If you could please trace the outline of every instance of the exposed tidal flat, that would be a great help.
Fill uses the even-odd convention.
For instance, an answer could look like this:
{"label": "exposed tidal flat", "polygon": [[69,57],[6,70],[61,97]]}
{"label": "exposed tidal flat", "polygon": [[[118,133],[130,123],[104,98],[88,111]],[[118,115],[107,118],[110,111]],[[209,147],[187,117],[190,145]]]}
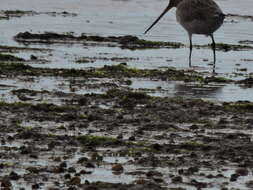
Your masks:
{"label": "exposed tidal flat", "polygon": [[241,2],[231,0],[217,1],[227,15],[224,25],[215,35],[217,42],[217,51],[216,74],[212,75],[212,52],[209,39],[202,36],[194,36],[192,68],[188,68],[188,45],[187,36],[183,29],[176,23],[174,14],[168,14],[160,24],[148,35],[141,35],[148,25],[166,5],[167,1],[136,0],[116,1],[112,0],[76,1],[3,0],[0,15],[0,138],[1,142],[0,171],[1,189],[42,189],[133,190],[149,189],[154,190],[167,189],[171,190],[196,189],[252,189],[253,148],[253,89],[253,55],[252,28],[253,16],[251,10],[252,2],[248,0]]}

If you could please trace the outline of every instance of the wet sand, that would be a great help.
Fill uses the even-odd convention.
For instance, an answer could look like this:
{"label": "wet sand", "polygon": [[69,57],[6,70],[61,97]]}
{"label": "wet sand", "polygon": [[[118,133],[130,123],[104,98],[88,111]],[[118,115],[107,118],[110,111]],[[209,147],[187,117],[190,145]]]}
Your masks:
{"label": "wet sand", "polygon": [[0,149],[1,189],[54,189],[121,190],[125,189],[136,190],[147,189],[154,190],[167,189],[171,190],[196,189],[238,189],[249,190],[253,188],[252,173],[253,105],[252,74],[253,54],[252,29],[253,15],[251,9],[253,3],[249,0],[240,2],[233,0],[217,1],[228,16],[223,26],[215,35],[217,43],[217,52],[216,75],[212,77],[212,52],[209,39],[203,36],[194,36],[193,67],[188,68],[188,44],[186,32],[175,22],[175,11],[168,15],[147,35],[141,34],[166,5],[167,1],[136,0],[52,1],[3,0],[1,4],[0,21],[0,131]]}

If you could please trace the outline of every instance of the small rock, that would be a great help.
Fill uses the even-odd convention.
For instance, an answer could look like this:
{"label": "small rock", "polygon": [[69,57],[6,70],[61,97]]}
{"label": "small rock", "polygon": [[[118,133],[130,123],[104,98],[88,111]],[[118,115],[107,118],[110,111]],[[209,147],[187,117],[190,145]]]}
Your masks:
{"label": "small rock", "polygon": [[153,180],[157,183],[163,183],[165,181],[161,178],[153,178]]}
{"label": "small rock", "polygon": [[31,55],[30,58],[32,60],[38,60],[38,57],[34,56],[36,55]]}
{"label": "small rock", "polygon": [[82,98],[78,99],[78,104],[81,106],[87,105],[88,101],[89,100],[85,97],[80,97]]}
{"label": "small rock", "polygon": [[143,179],[139,179],[135,181],[136,184],[143,185],[147,183],[147,181]]}
{"label": "small rock", "polygon": [[227,119],[225,118],[221,118],[218,123],[218,124],[223,125],[228,123]]}
{"label": "small rock", "polygon": [[59,166],[59,167],[66,168],[67,167],[67,163],[66,162],[62,162]]}
{"label": "small rock", "polygon": [[2,139],[1,142],[2,145],[5,145],[6,143],[5,139]]}
{"label": "small rock", "polygon": [[163,176],[163,174],[157,171],[150,171],[146,173],[147,178],[148,177],[159,176]]}
{"label": "small rock", "polygon": [[32,189],[39,189],[40,187],[40,185],[38,184],[33,184],[32,187]]}
{"label": "small rock", "polygon": [[74,167],[70,167],[69,169],[68,167],[68,172],[71,173],[76,173],[76,169]]}
{"label": "small rock", "polygon": [[32,152],[32,151],[31,147],[21,146],[20,149],[20,153],[23,154],[31,154]]}
{"label": "small rock", "polygon": [[210,179],[214,178],[214,175],[210,174],[206,176],[206,177]]}
{"label": "small rock", "polygon": [[246,186],[249,188],[253,188],[253,180],[246,182]]}
{"label": "small rock", "polygon": [[35,167],[33,167],[32,166],[25,169],[27,170],[31,173],[39,173],[39,169]]}
{"label": "small rock", "polygon": [[99,116],[95,115],[89,114],[91,115],[88,115],[87,119],[89,119],[87,120],[91,122],[97,120],[99,118],[97,117]]}
{"label": "small rock", "polygon": [[52,170],[53,173],[64,173],[65,172],[65,168],[61,167],[54,167]]}
{"label": "small rock", "polygon": [[54,162],[61,162],[61,157],[56,157],[55,159],[54,157]]}
{"label": "small rock", "polygon": [[82,180],[78,177],[73,177],[70,181],[69,183],[72,185],[80,185],[81,181]]}
{"label": "small rock", "polygon": [[100,189],[94,186],[89,186],[84,189],[86,190],[98,190]]}
{"label": "small rock", "polygon": [[189,174],[193,174],[199,171],[199,168],[195,166],[196,167],[190,167],[188,168],[188,172]]}
{"label": "small rock", "polygon": [[162,145],[156,143],[156,144],[151,145],[152,149],[156,150],[157,151],[161,151],[163,147]]}
{"label": "small rock", "polygon": [[247,176],[249,172],[248,169],[244,168],[240,168],[238,169],[237,169],[235,173],[239,175],[240,176]]}
{"label": "small rock", "polygon": [[178,174],[183,175],[185,173],[184,169],[179,169],[178,172]]}
{"label": "small rock", "polygon": [[207,187],[207,183],[203,182],[198,182],[198,181],[194,179],[190,181],[192,182],[190,184],[194,185],[197,189],[207,188],[205,187]]}
{"label": "small rock", "polygon": [[66,190],[77,190],[77,188],[75,187],[70,187]]}
{"label": "small rock", "polygon": [[230,178],[231,183],[232,182],[237,181],[237,180],[239,176],[238,174],[232,174]]}
{"label": "small rock", "polygon": [[9,175],[9,178],[12,180],[19,180],[20,178],[20,177],[17,173],[12,171]]}
{"label": "small rock", "polygon": [[196,130],[200,128],[196,125],[194,124],[189,127],[191,130]]}
{"label": "small rock", "polygon": [[82,164],[88,161],[89,159],[86,157],[82,157],[78,159],[80,160],[77,161],[78,164]]}
{"label": "small rock", "polygon": [[79,173],[75,173],[75,177],[76,176],[78,177],[82,175]]}
{"label": "small rock", "polygon": [[183,178],[180,176],[176,176],[172,178],[172,183],[182,183],[183,182]]}
{"label": "small rock", "polygon": [[119,114],[121,115],[117,115],[117,119],[123,119],[124,118],[123,115]]}
{"label": "small rock", "polygon": [[112,170],[116,172],[122,172],[124,169],[122,165],[120,164],[115,164],[112,166]]}
{"label": "small rock", "polygon": [[91,156],[91,160],[94,161],[103,161],[103,156],[102,156],[95,152],[95,154],[94,152]]}
{"label": "small rock", "polygon": [[30,156],[30,158],[37,159],[38,159],[38,154],[36,153],[32,153]]}
{"label": "small rock", "polygon": [[72,176],[68,173],[64,175],[65,180],[66,179],[70,179],[71,177]]}
{"label": "small rock", "polygon": [[93,172],[89,171],[81,170],[79,173],[82,175],[91,174]]}
{"label": "small rock", "polygon": [[12,187],[12,185],[9,179],[4,179],[2,180],[1,181],[1,187],[6,188]]}
{"label": "small rock", "polygon": [[95,168],[95,165],[93,163],[89,162],[87,163],[86,163],[85,167],[88,168]]}
{"label": "small rock", "polygon": [[117,139],[121,139],[119,140],[123,139],[123,134],[119,134],[117,137]]}

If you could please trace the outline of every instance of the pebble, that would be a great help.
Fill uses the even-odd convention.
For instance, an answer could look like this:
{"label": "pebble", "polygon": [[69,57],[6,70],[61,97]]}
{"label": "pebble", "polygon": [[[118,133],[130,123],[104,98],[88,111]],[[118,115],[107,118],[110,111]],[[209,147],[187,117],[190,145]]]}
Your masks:
{"label": "pebble", "polygon": [[182,183],[183,182],[183,178],[180,176],[176,176],[172,178],[172,183]]}
{"label": "pebble", "polygon": [[80,185],[81,181],[82,180],[78,177],[73,177],[70,181],[69,183],[72,185]]}
{"label": "pebble", "polygon": [[112,166],[112,170],[116,172],[119,172],[124,170],[123,166],[120,164],[115,164]]}

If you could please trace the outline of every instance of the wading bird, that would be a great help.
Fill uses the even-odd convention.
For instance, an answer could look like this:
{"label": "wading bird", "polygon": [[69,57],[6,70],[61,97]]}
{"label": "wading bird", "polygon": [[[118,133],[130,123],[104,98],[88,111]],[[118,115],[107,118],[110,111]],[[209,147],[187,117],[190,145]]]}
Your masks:
{"label": "wading bird", "polygon": [[170,0],[169,4],[163,12],[145,32],[144,34],[146,34],[171,8],[176,7],[176,19],[183,27],[188,33],[190,43],[189,64],[190,68],[191,66],[192,44],[192,34],[200,34],[210,36],[212,40],[213,57],[214,59],[213,72],[215,72],[216,55],[215,52],[215,42],[213,34],[223,23],[225,16],[222,12],[218,5],[212,0]]}

